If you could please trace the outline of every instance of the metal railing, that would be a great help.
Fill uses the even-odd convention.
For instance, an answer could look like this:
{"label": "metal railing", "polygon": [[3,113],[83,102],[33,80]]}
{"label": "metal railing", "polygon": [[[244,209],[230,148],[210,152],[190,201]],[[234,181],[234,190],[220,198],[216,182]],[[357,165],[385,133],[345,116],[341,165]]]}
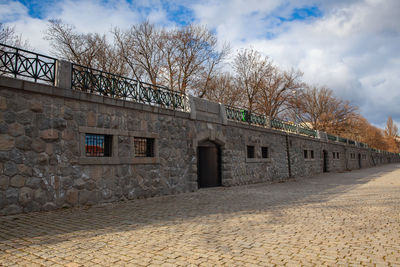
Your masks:
{"label": "metal railing", "polygon": [[56,59],[51,57],[32,52],[22,49],[10,46],[4,44],[0,44],[0,74],[6,76],[10,76],[16,78],[21,78],[32,81],[37,82],[42,82],[47,83],[53,85],[55,84],[55,71]]}
{"label": "metal railing", "polygon": [[328,140],[333,141],[337,141],[337,136],[329,134],[327,134],[327,136]]}
{"label": "metal railing", "polygon": [[[225,107],[226,111],[227,119],[241,122],[265,127],[267,126],[267,117],[263,115],[250,112],[245,109],[228,106]],[[302,127],[296,124],[277,119],[273,119],[271,122],[271,127],[280,130],[293,133],[310,136],[313,137],[317,137],[317,131],[310,129]]]}
{"label": "metal railing", "polygon": [[72,89],[83,91],[104,96],[146,104],[186,111],[188,110],[188,100],[187,96],[178,92],[170,90],[165,87],[150,84],[99,70],[75,64],[72,64]]}
{"label": "metal railing", "polygon": [[226,106],[226,114],[228,119],[247,123],[262,126],[266,126],[267,121],[265,116],[258,114],[249,112],[248,110],[229,106]]}

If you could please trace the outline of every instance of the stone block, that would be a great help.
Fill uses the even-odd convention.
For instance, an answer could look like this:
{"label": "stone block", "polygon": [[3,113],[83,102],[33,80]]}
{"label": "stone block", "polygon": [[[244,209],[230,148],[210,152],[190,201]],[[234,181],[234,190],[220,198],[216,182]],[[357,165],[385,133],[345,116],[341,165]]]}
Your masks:
{"label": "stone block", "polygon": [[61,134],[62,139],[68,141],[73,140],[75,136],[74,135],[74,131],[70,129],[68,129],[68,128],[64,130]]}
{"label": "stone block", "polygon": [[66,128],[67,127],[67,123],[66,120],[65,120],[61,118],[55,118],[51,120],[51,127],[58,130],[62,130]]}
{"label": "stone block", "polygon": [[68,107],[65,106],[61,108],[61,113],[64,119],[67,120],[72,120],[73,118],[73,111]]}
{"label": "stone block", "polygon": [[22,208],[21,206],[14,204],[10,205],[9,205],[1,211],[2,214],[7,215],[12,215],[21,213],[23,209]]}
{"label": "stone block", "polygon": [[30,137],[24,136],[20,136],[15,139],[15,144],[16,148],[23,150],[29,150],[31,149],[32,139]]}
{"label": "stone block", "polygon": [[43,106],[40,102],[36,101],[32,101],[31,103],[30,110],[36,113],[40,113],[43,112]]}
{"label": "stone block", "polygon": [[81,178],[79,178],[75,180],[73,186],[75,188],[80,190],[84,188],[85,187],[85,183],[87,183]]}
{"label": "stone block", "polygon": [[31,188],[27,187],[24,187],[20,189],[19,196],[19,203],[23,206],[27,205],[31,200],[32,202],[33,196],[33,190]]}
{"label": "stone block", "polygon": [[54,141],[58,139],[59,137],[59,131],[54,129],[49,129],[40,132],[40,136],[43,140],[48,141]]}
{"label": "stone block", "polygon": [[74,189],[71,189],[67,191],[66,196],[66,200],[69,204],[73,205],[73,206],[78,204],[78,191]]}
{"label": "stone block", "polygon": [[46,143],[40,139],[35,139],[34,141],[33,139],[31,146],[32,150],[38,153],[44,152],[46,147]]}
{"label": "stone block", "polygon": [[31,202],[27,203],[23,210],[26,213],[38,211],[40,211],[41,207],[42,206],[38,203],[34,201],[29,201]]}
{"label": "stone block", "polygon": [[49,211],[57,209],[57,207],[54,203],[50,202],[47,202],[44,206],[43,204],[42,210],[47,211]]}
{"label": "stone block", "polygon": [[15,139],[14,138],[9,136],[10,135],[1,134],[0,137],[0,151],[6,151],[10,150],[14,147],[15,143]]}
{"label": "stone block", "polygon": [[27,125],[32,123],[34,117],[32,112],[27,110],[27,111],[18,112],[16,115],[16,121],[24,125]]}
{"label": "stone block", "polygon": [[73,183],[73,181],[71,177],[69,176],[63,176],[65,177],[61,177],[60,180],[61,185],[62,189],[66,190],[72,187]]}
{"label": "stone block", "polygon": [[3,173],[8,176],[10,176],[10,177],[15,175],[16,173],[17,175],[17,165],[13,162],[12,162],[9,161],[4,164],[4,168]]}
{"label": "stone block", "polygon": [[18,187],[23,187],[25,184],[25,177],[21,175],[17,175],[13,176],[10,180],[10,186],[16,187],[20,188]]}
{"label": "stone block", "polygon": [[37,189],[41,186],[42,182],[43,181],[39,178],[35,177],[28,177],[25,182],[25,186],[29,187],[33,189]]}
{"label": "stone block", "polygon": [[3,113],[3,119],[6,123],[11,124],[9,123],[14,123],[16,118],[16,113],[11,111],[8,111]]}
{"label": "stone block", "polygon": [[96,127],[97,123],[96,118],[96,114],[94,112],[90,111],[87,114],[87,126],[90,127]]}
{"label": "stone block", "polygon": [[[7,123],[3,122],[0,122],[0,134],[7,134],[8,132],[8,127]],[[1,115],[0,118],[1,120]]]}
{"label": "stone block", "polygon": [[1,96],[0,97],[0,110],[4,111],[7,110],[7,102],[5,97]]}
{"label": "stone block", "polygon": [[47,165],[49,161],[49,156],[45,153],[43,152],[39,154],[37,158],[37,160],[38,164],[43,165]]}
{"label": "stone block", "polygon": [[10,181],[9,177],[4,175],[1,175],[0,178],[0,190],[6,190],[8,188]]}
{"label": "stone block", "polygon": [[47,143],[45,148],[45,152],[49,155],[52,155],[53,153],[53,144],[51,144]]}
{"label": "stone block", "polygon": [[23,135],[25,131],[23,126],[21,124],[17,123],[14,123],[8,126],[8,134],[11,136],[15,137]]}

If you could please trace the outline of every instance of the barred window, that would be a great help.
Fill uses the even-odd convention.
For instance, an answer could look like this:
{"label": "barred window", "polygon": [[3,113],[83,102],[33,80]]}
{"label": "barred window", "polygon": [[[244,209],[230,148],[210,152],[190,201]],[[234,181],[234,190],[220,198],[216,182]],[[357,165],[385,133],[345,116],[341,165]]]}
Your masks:
{"label": "barred window", "polygon": [[261,147],[262,158],[269,158],[269,154],[268,147]]}
{"label": "barred window", "polygon": [[155,141],[154,138],[147,138],[139,137],[135,137],[134,139],[135,157],[154,157],[154,145]]}
{"label": "barred window", "polygon": [[111,157],[112,153],[112,136],[110,135],[90,134],[86,134],[85,137],[85,146],[86,156],[89,157]]}
{"label": "barred window", "polygon": [[247,146],[247,158],[254,158],[255,156],[254,146]]}

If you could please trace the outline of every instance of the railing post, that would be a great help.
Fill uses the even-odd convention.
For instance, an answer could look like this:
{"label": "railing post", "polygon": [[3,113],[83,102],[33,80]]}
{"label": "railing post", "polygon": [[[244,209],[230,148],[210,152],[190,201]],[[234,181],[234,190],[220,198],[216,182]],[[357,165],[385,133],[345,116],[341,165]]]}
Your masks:
{"label": "railing post", "polygon": [[272,128],[271,123],[271,117],[270,116],[266,116],[266,122],[265,127],[268,128]]}
{"label": "railing post", "polygon": [[327,133],[326,133],[322,131],[317,130],[317,138],[324,141],[327,141],[328,139]]}
{"label": "railing post", "polygon": [[196,108],[194,98],[193,96],[189,96],[190,113],[190,119],[192,120],[196,120]]}
{"label": "railing post", "polygon": [[220,118],[223,125],[227,125],[228,123],[226,111],[225,106],[224,104],[219,103],[220,114]]}
{"label": "railing post", "polygon": [[67,89],[71,89],[72,87],[72,63],[62,60],[57,60],[56,63],[56,69],[55,86],[60,88]]}

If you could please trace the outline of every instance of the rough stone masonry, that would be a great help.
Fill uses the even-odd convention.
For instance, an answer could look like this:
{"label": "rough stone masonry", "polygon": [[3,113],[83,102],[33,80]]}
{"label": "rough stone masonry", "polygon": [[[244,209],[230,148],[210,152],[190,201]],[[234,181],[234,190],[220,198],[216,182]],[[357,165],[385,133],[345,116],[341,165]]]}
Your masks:
{"label": "rough stone masonry", "polygon": [[[227,120],[223,105],[196,98],[190,98],[191,112],[184,112],[110,98],[68,89],[4,77],[0,77],[0,214],[4,215],[85,205],[193,191],[198,190],[198,147],[203,144],[214,144],[219,150],[218,166],[220,185],[229,186],[280,180],[298,176],[306,176],[324,172],[350,170],[399,161],[398,155],[379,153],[358,146],[329,141],[323,138],[313,138]],[[109,136],[110,157],[89,157],[86,152],[88,135]],[[151,156],[137,157],[136,140],[152,140]]]}

